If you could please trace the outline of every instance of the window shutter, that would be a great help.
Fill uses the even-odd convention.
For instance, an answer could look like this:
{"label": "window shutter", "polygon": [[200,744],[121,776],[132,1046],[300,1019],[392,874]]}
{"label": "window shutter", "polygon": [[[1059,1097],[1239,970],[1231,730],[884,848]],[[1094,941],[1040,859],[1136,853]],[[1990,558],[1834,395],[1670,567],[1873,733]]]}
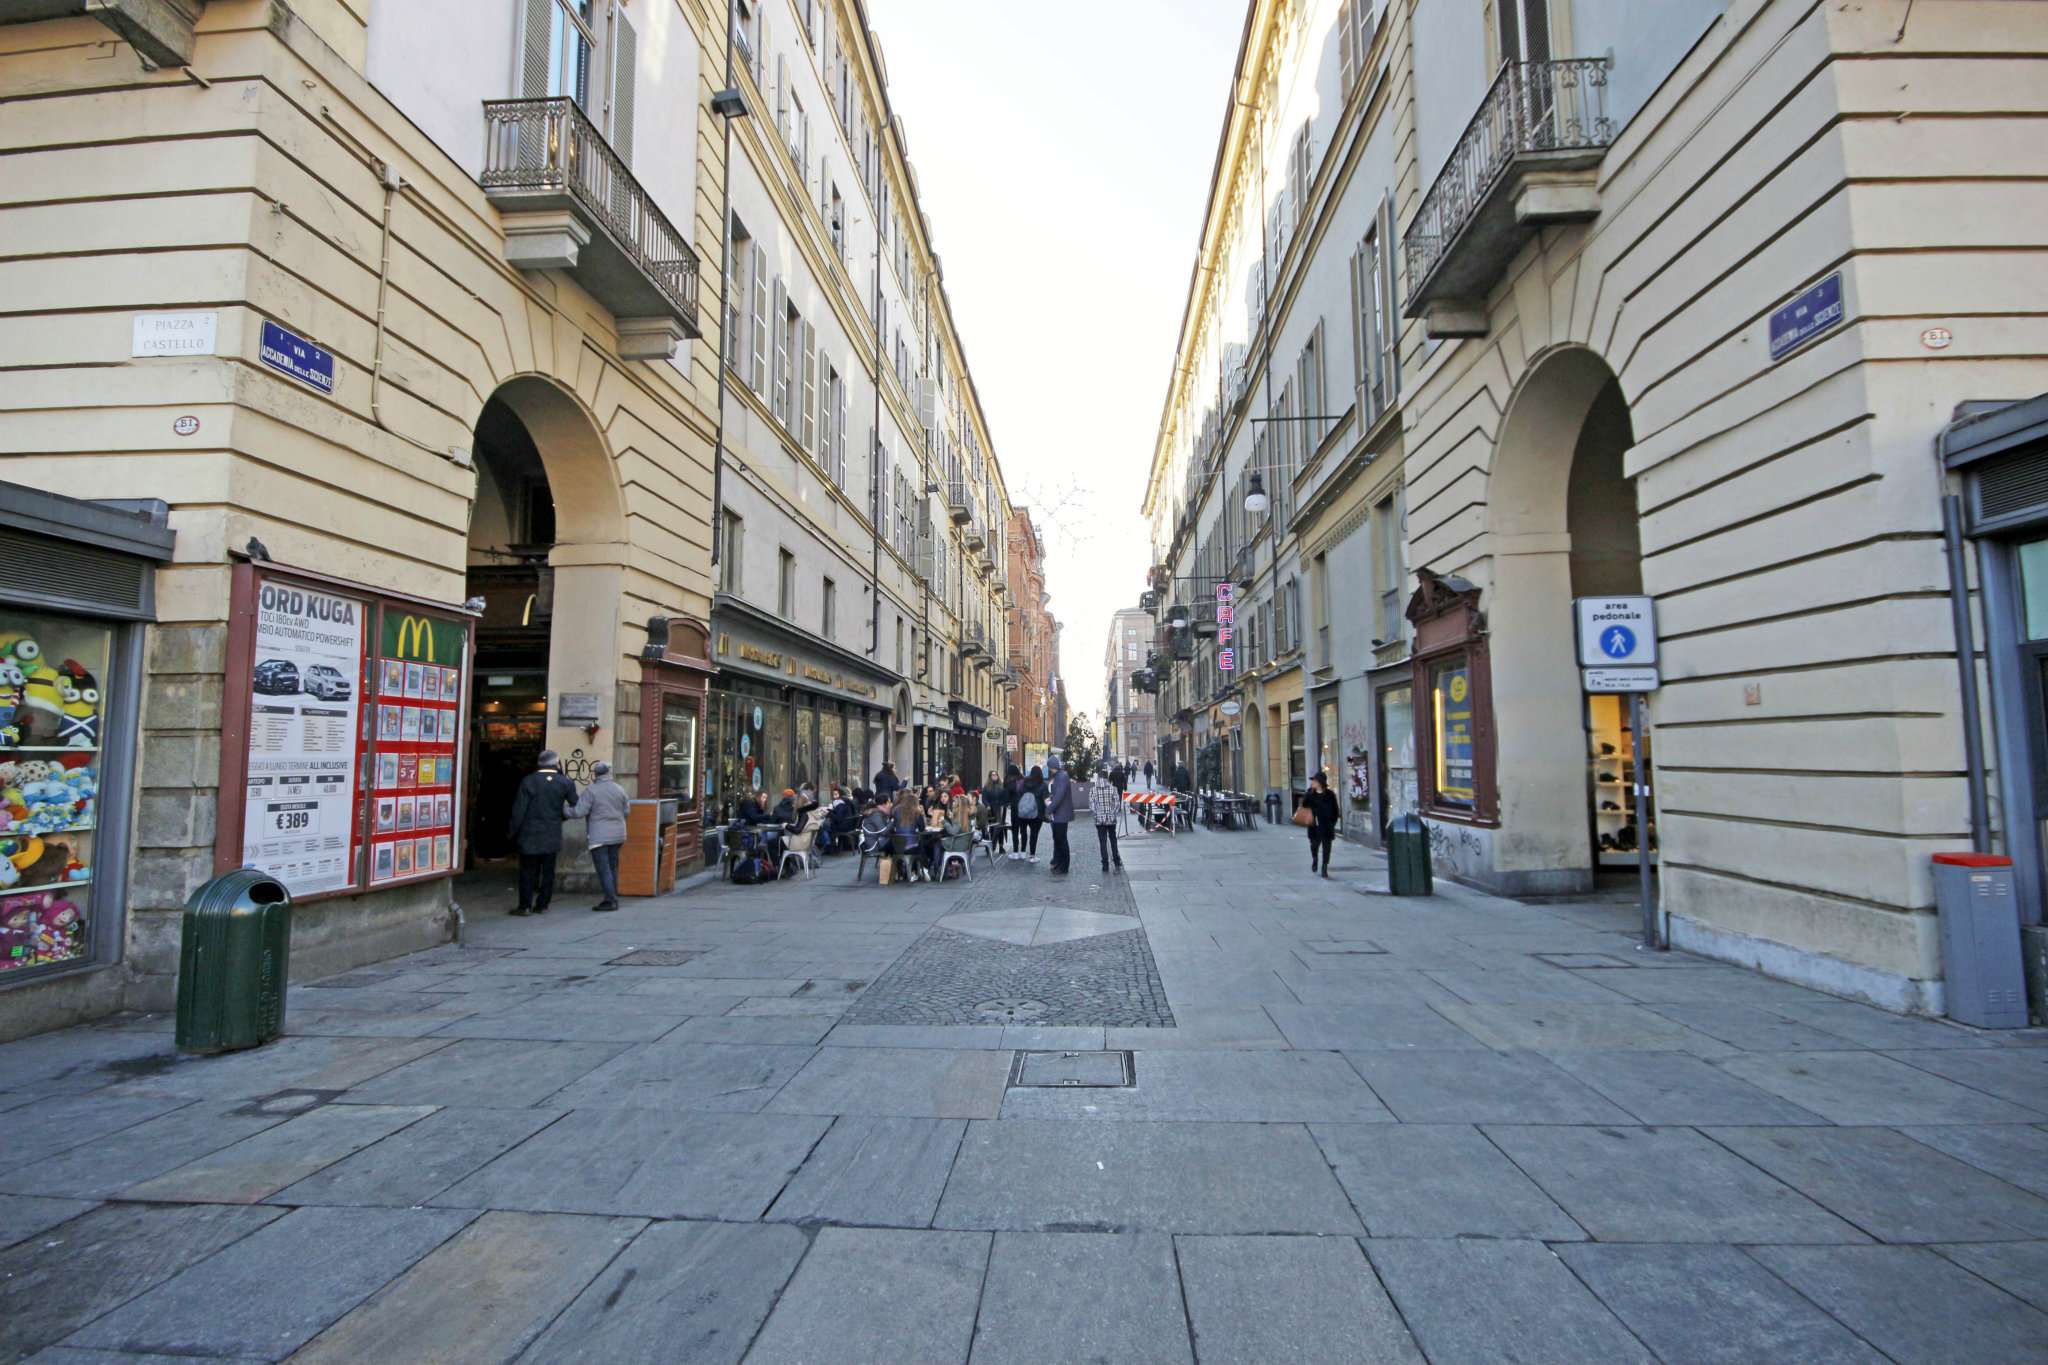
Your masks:
{"label": "window shutter", "polygon": [[875,463],[874,481],[876,489],[877,504],[874,510],[874,528],[877,538],[887,539],[889,533],[892,486],[888,451],[881,444],[877,433],[873,456]]}
{"label": "window shutter", "polygon": [[778,276],[773,283],[771,316],[774,340],[770,394],[771,409],[778,420],[787,425],[789,416],[789,351],[787,331],[787,300],[786,285]]}
{"label": "window shutter", "polygon": [[614,7],[611,40],[611,72],[610,139],[613,149],[626,166],[632,166],[637,64],[637,36],[623,9]]}
{"label": "window shutter", "polygon": [[768,303],[769,289],[766,264],[765,250],[758,242],[753,245],[751,256],[751,285],[752,311],[750,320],[751,344],[749,383],[757,395],[767,396]]}
{"label": "window shutter", "polygon": [[835,430],[835,478],[843,489],[847,482],[846,442],[848,419],[848,387],[843,376],[836,377],[834,387],[837,407]]}
{"label": "window shutter", "polygon": [[552,9],[557,0],[522,0],[522,54],[519,97],[531,99],[547,97],[548,87]]}
{"label": "window shutter", "polygon": [[786,147],[794,148],[790,115],[790,83],[786,56],[778,55],[776,71],[776,125]]}
{"label": "window shutter", "polygon": [[802,372],[801,402],[803,406],[801,416],[801,441],[804,449],[815,453],[817,449],[816,430],[817,361],[815,350],[815,330],[811,323],[803,322],[800,344]]}
{"label": "window shutter", "polygon": [[[1340,97],[1349,92],[1355,75],[1357,60],[1352,39],[1351,0],[1340,5],[1337,22],[1340,51]],[[1369,0],[1358,0],[1362,4]]]}
{"label": "window shutter", "polygon": [[1383,200],[1381,241],[1385,244],[1382,251],[1381,278],[1383,285],[1383,319],[1381,341],[1385,379],[1384,394],[1389,405],[1397,399],[1399,391],[1399,328],[1395,313],[1396,275],[1394,208],[1393,198],[1390,192]]}

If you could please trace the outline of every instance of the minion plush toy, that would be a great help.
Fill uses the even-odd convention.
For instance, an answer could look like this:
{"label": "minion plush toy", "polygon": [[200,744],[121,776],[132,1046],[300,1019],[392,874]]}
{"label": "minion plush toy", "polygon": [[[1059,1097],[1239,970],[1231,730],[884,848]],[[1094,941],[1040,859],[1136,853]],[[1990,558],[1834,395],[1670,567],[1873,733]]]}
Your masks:
{"label": "minion plush toy", "polygon": [[33,637],[21,632],[0,632],[0,660],[12,664],[24,677],[21,703],[14,720],[24,739],[55,736],[63,717],[63,702],[58,686],[58,672],[44,661],[40,645]]}
{"label": "minion plush toy", "polygon": [[26,679],[21,669],[11,662],[0,660],[0,746],[18,746],[21,741],[21,728],[16,721],[23,704]]}
{"label": "minion plush toy", "polygon": [[94,749],[98,747],[100,690],[96,678],[76,660],[66,658],[58,669],[58,687],[62,709],[57,735],[57,743],[68,747]]}

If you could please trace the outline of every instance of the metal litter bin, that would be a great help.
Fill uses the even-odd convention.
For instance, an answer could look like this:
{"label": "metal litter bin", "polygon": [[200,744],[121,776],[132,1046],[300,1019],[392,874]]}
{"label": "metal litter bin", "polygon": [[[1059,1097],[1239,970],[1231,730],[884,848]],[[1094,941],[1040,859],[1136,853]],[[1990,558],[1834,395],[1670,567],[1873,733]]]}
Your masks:
{"label": "metal litter bin", "polygon": [[258,1046],[280,1035],[285,1020],[291,907],[288,889],[269,875],[253,869],[238,869],[208,881],[193,892],[183,913],[175,1041],[180,1050],[211,1053]]}
{"label": "metal litter bin", "polygon": [[1981,1028],[2020,1028],[2028,1023],[2017,906],[2011,858],[1965,851],[1933,854],[1933,869],[1943,963],[1945,1006],[1948,1017]]}
{"label": "metal litter bin", "polygon": [[1419,815],[1409,812],[1395,817],[1390,823],[1387,841],[1390,893],[1397,896],[1427,896],[1433,894],[1432,869],[1427,827]]}

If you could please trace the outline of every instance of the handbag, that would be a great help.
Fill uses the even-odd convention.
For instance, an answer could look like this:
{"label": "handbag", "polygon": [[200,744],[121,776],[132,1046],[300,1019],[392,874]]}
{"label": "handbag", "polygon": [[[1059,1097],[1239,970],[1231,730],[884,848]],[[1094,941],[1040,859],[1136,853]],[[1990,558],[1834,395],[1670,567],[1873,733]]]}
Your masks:
{"label": "handbag", "polygon": [[1291,818],[1295,825],[1305,828],[1312,827],[1316,822],[1314,814],[1307,805],[1303,804],[1295,809]]}

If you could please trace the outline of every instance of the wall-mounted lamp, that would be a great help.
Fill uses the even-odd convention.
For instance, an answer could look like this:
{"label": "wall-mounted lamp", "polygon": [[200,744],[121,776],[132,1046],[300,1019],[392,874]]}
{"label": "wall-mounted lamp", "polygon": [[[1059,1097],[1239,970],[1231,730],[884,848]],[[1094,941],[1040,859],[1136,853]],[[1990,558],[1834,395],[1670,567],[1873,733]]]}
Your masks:
{"label": "wall-mounted lamp", "polygon": [[1269,509],[1270,501],[1263,487],[1261,475],[1254,471],[1250,476],[1244,501],[1244,507],[1247,513],[1256,516],[1264,514]]}
{"label": "wall-mounted lamp", "polygon": [[749,110],[743,93],[736,87],[727,87],[716,92],[712,97],[711,108],[713,113],[723,118],[729,119],[748,116]]}

